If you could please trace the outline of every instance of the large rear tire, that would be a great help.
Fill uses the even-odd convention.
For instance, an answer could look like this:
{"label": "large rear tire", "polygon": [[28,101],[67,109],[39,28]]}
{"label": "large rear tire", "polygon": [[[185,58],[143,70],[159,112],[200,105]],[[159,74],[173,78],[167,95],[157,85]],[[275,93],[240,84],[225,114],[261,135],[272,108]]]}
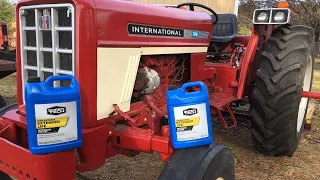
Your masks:
{"label": "large rear tire", "polygon": [[256,75],[257,76],[252,99],[250,111],[252,122],[251,132],[252,136],[253,144],[257,150],[267,155],[274,156],[291,156],[297,149],[303,130],[309,99],[301,97],[302,88],[305,91],[310,91],[312,83],[314,59],[313,55],[314,45],[314,30],[308,27],[299,25],[295,26],[289,25],[285,25],[275,29],[272,34],[268,39],[263,49],[259,68]]}

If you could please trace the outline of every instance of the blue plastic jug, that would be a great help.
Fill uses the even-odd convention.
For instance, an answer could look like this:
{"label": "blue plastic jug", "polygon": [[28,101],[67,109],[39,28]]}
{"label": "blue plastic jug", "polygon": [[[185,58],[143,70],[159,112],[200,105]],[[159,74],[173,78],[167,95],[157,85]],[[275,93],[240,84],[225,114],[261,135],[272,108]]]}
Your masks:
{"label": "blue plastic jug", "polygon": [[[26,112],[29,149],[32,154],[44,154],[68,150],[80,147],[82,143],[80,101],[80,92],[78,83],[75,77],[70,75],[61,75],[57,76],[49,76],[46,80],[41,82],[39,77],[29,78],[25,88],[25,96]],[[70,86],[64,87],[53,87],[52,82],[66,80],[71,82]]]}
{"label": "blue plastic jug", "polygon": [[[178,149],[205,145],[213,143],[210,110],[209,97],[206,85],[202,81],[194,82],[183,84],[182,87],[174,90],[167,90],[167,104],[169,124],[171,141],[173,148]],[[200,91],[192,92],[185,92],[190,87],[200,87]]]}

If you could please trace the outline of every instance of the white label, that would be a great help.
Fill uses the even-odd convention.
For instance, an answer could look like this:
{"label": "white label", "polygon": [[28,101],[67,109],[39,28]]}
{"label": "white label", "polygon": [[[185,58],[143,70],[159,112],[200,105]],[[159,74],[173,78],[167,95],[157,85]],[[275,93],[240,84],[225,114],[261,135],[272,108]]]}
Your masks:
{"label": "white label", "polygon": [[77,122],[77,107],[76,100],[72,102],[68,102],[51,104],[36,104],[35,107],[36,126],[37,134],[37,140],[39,146],[45,145],[56,144],[73,141],[78,139]]}
{"label": "white label", "polygon": [[206,109],[206,105],[204,102],[203,104],[191,105],[190,106],[174,107],[174,117],[176,126],[177,138],[178,141],[183,141],[199,139],[205,138],[209,136],[208,129],[207,114]]}

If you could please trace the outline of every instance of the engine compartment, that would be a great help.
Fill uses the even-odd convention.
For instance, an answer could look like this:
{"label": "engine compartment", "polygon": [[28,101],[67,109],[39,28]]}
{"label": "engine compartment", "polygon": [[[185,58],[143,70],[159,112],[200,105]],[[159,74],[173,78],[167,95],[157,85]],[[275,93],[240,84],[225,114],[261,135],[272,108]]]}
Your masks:
{"label": "engine compartment", "polygon": [[180,87],[184,83],[190,81],[190,60],[187,55],[183,54],[181,55],[165,55],[167,56],[160,55],[142,56],[140,62],[133,93],[131,103],[145,100],[147,98],[155,103],[155,104],[162,112],[166,112],[166,91],[173,88]]}

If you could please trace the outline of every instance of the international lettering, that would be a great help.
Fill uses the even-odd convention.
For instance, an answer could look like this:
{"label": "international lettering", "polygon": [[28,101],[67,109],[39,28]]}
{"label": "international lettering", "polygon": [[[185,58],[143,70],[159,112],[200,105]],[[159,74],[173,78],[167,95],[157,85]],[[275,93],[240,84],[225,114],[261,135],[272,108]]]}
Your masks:
{"label": "international lettering", "polygon": [[158,36],[169,36],[178,37],[182,37],[184,36],[184,32],[182,29],[178,29],[159,27],[147,26],[143,25],[139,25],[129,24],[128,29],[129,34],[141,35]]}

